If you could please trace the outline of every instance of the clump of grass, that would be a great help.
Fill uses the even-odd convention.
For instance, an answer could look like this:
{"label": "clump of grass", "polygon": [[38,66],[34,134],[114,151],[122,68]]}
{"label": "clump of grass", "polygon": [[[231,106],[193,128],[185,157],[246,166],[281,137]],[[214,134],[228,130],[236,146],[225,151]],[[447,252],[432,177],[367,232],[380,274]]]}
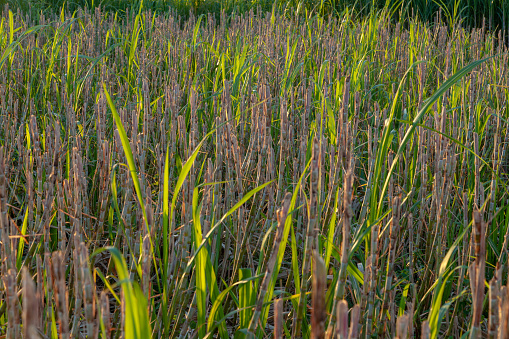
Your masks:
{"label": "clump of grass", "polygon": [[0,122],[0,336],[117,338],[178,337],[345,337],[462,337],[504,337],[509,323],[507,270],[509,229],[507,185],[508,51],[503,35],[493,35],[485,25],[478,30],[446,25],[440,19],[431,27],[416,21],[394,24],[388,11],[374,12],[363,20],[313,15],[305,17],[253,10],[242,16],[193,16],[184,22],[176,16],[137,8],[119,16],[99,9],[26,16],[5,9],[0,24]]}

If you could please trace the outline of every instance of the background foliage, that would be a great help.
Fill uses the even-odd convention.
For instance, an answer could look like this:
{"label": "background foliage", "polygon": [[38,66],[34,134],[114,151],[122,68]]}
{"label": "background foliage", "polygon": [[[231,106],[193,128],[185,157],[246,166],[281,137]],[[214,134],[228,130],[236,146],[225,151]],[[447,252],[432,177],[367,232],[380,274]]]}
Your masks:
{"label": "background foliage", "polygon": [[[485,19],[487,28],[507,29],[509,17],[509,0],[244,0],[144,0],[143,4],[144,8],[156,11],[175,11],[179,15],[187,17],[191,11],[196,15],[207,13],[214,13],[218,15],[223,10],[228,14],[233,12],[242,13],[258,8],[264,11],[269,11],[274,6],[282,11],[298,11],[303,14],[307,10],[326,15],[343,15],[346,10],[357,15],[368,15],[371,11],[386,8],[395,20],[406,21],[410,19],[417,19],[431,23],[439,12],[445,20],[460,22],[465,26],[480,27]],[[0,5],[9,3],[11,8],[34,12],[47,11],[59,11],[63,6],[71,12],[79,8],[92,8],[100,6],[104,9],[113,11],[138,10],[140,2],[139,0],[0,0]]]}

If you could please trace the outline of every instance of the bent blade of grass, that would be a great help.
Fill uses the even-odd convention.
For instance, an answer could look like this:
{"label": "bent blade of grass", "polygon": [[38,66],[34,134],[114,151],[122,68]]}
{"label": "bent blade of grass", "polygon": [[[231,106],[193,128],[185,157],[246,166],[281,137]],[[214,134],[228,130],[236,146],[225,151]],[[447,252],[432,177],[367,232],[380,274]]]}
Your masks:
{"label": "bent blade of grass", "polygon": [[[218,319],[219,316],[218,311],[222,309],[221,304],[225,299],[232,289],[237,286],[243,286],[243,285],[261,278],[265,274],[260,274],[258,275],[241,280],[229,286],[223,291],[219,294],[214,303],[211,309],[207,326],[208,335],[213,335],[212,331],[216,328],[215,327],[221,324],[221,321],[225,321],[224,316]],[[247,305],[245,307],[241,307],[237,310],[240,312],[249,311],[249,307],[252,307],[252,305]]]}
{"label": "bent blade of grass", "polygon": [[447,309],[450,305],[450,302],[442,305],[442,301],[448,281],[451,277],[455,270],[461,269],[461,265],[449,271],[448,269],[445,274],[440,276],[437,282],[434,293],[431,307],[428,320],[431,333],[430,338],[437,338],[440,328],[442,319],[444,315],[444,305]]}
{"label": "bent blade of grass", "polygon": [[[445,133],[443,133],[429,126],[420,123],[416,123],[415,126],[417,127],[421,127],[428,130],[432,132],[440,135],[459,146],[462,149],[466,151],[479,160],[490,172],[499,182],[499,183],[505,191],[506,194],[509,194],[508,184],[503,180],[500,176],[495,169],[491,166],[489,162],[484,159],[481,155],[477,154],[473,148],[470,148],[460,141]],[[413,123],[408,121],[402,120],[398,120],[399,122],[404,123],[409,125]]]}
{"label": "bent blade of grass", "polygon": [[[393,99],[389,116],[384,123],[383,135],[380,141],[380,146],[377,152],[374,169],[374,176],[373,187],[371,191],[370,203],[371,207],[370,212],[370,220],[373,221],[379,216],[384,198],[385,190],[382,190],[378,196],[378,187],[382,174],[382,167],[386,161],[388,152],[394,136],[392,133],[392,128],[394,117],[396,113],[396,110],[403,87],[408,75],[415,66],[423,62],[422,60],[413,64],[408,68],[400,82],[397,90]],[[392,172],[389,172],[386,177],[387,183]],[[378,208],[375,208],[377,200],[378,202]],[[396,163],[394,160],[393,165]]]}
{"label": "bent blade of grass", "polygon": [[[493,58],[493,56],[475,61],[466,66],[448,78],[432,96],[425,100],[423,106],[417,114],[402,140],[399,146],[391,167],[386,175],[385,182],[381,191],[380,197],[384,196],[389,184],[390,178],[402,154],[407,143],[412,136],[415,129],[424,115],[439,98],[450,88],[461,79],[475,68],[488,60]],[[395,100],[391,113],[391,120],[394,116],[394,113],[396,102]],[[383,199],[379,199],[378,207],[378,211],[380,211]],[[422,62],[417,62],[410,66],[409,70],[413,68],[417,64]],[[406,73],[405,76],[400,84],[400,88],[402,87],[402,83],[406,77]],[[398,87],[398,93],[401,91]]]}
{"label": "bent blade of grass", "polygon": [[25,39],[29,35],[33,33],[35,33],[44,28],[51,27],[50,25],[38,25],[30,28],[26,30],[18,37],[16,41],[14,41],[7,46],[4,50],[0,59],[0,71],[3,67],[7,59],[11,60],[14,56],[12,53],[21,45],[21,41]]}
{"label": "bent blade of grass", "polygon": [[150,227],[147,222],[147,218],[140,183],[138,177],[133,155],[127,135],[119,115],[111,98],[108,92],[105,84],[103,82],[103,89],[109,106],[114,118],[120,137],[123,149],[127,160],[128,166],[133,182],[138,200],[143,214],[144,222],[147,228],[149,235],[150,233]]}
{"label": "bent blade of grass", "polygon": [[101,272],[98,268],[94,268],[94,274],[97,274],[100,279],[101,279],[108,290],[112,295],[116,301],[120,304],[121,302],[120,298],[114,290],[114,289],[106,278]]}
{"label": "bent blade of grass", "polygon": [[[277,278],[283,259],[290,230],[292,223],[292,215],[301,185],[307,171],[311,164],[312,159],[309,160],[302,173],[292,195],[290,205],[288,211],[288,215],[285,222],[281,243],[278,250],[277,259],[273,272],[272,279],[270,280],[264,300],[265,303],[269,303],[272,298]],[[264,307],[260,320],[262,325],[258,328],[264,329],[268,317],[269,307]],[[298,273],[294,272],[294,276],[296,273],[298,277]]]}
{"label": "bent blade of grass", "polygon": [[[178,196],[183,184],[193,165],[203,144],[209,136],[215,133],[215,128],[205,135],[181,169],[174,190],[169,212],[168,220],[169,226],[165,227],[170,231],[163,241],[171,240],[174,232],[173,217]],[[168,312],[163,312],[163,321],[164,325],[163,336],[166,336],[169,330],[171,314],[172,310],[173,310],[175,298],[173,298],[170,307],[164,307],[170,311]],[[194,255],[188,263],[177,288],[178,292],[180,289],[183,281],[182,279],[188,274],[196,255]],[[209,232],[196,251],[197,254],[205,243],[212,232],[229,214],[223,217]],[[167,155],[165,161],[165,184],[169,185],[169,173],[166,174],[169,164],[169,148],[167,148]],[[162,264],[164,268],[163,271],[163,281],[167,282],[168,257],[168,253],[165,258]],[[256,192],[252,193],[254,191],[249,192],[246,200],[242,200],[230,210],[230,214]],[[167,283],[163,283],[163,296],[166,296],[169,291],[167,291],[168,285]],[[164,252],[168,252],[173,248],[172,243],[167,245],[168,249]],[[162,301],[165,306],[167,305],[166,299]],[[169,191],[167,198],[169,201]],[[215,283],[215,274],[213,277]],[[216,292],[210,294],[216,295]],[[217,285],[215,287],[217,290]]]}
{"label": "bent blade of grass", "polygon": [[[366,238],[370,233],[371,229],[380,223],[383,219],[387,217],[392,210],[393,209],[388,209],[378,218],[372,223],[367,220],[366,219],[358,229],[353,238],[349,253],[349,259],[351,259],[360,245]],[[339,250],[336,248],[337,252]]]}
{"label": "bent blade of grass", "polygon": [[[265,188],[267,186],[274,182],[273,180],[255,188],[249,192],[238,202],[218,221],[215,224],[203,238],[196,248],[195,252],[188,262],[178,282],[177,291],[181,290],[183,283],[191,270],[198,255],[205,248],[209,238],[219,227],[226,219],[226,218],[232,214],[258,192]],[[210,264],[210,270],[209,268],[210,276],[209,281],[213,282],[210,287],[211,293],[210,292],[212,303],[216,300],[220,293],[216,283],[215,273],[213,271],[209,256],[207,256],[207,268]],[[173,308],[177,298],[173,298],[169,310]],[[168,331],[168,327],[164,329],[165,333]],[[182,171],[183,173],[187,164],[187,162]]]}
{"label": "bent blade of grass", "polygon": [[459,268],[459,266],[452,271],[449,271],[449,261],[457,249],[459,244],[472,224],[469,224],[458,237],[453,244],[445,256],[440,265],[439,273],[439,277],[436,283],[431,305],[428,319],[430,327],[431,333],[431,338],[436,338],[440,327],[440,322],[439,313],[442,306],[442,299],[446,283],[450,277],[453,271]]}
{"label": "bent blade of grass", "polygon": [[[86,79],[93,76],[95,74],[92,71],[102,60],[107,58],[108,54],[112,52],[118,47],[122,45],[122,43],[117,43],[112,45],[102,53],[102,54],[95,58],[93,58],[81,55],[78,54],[79,46],[79,41],[78,46],[75,57],[75,69],[74,71],[75,77],[74,81],[77,88],[75,92],[76,99],[80,97],[82,93],[86,83]],[[84,75],[80,78],[76,79],[78,72],[78,60],[81,58],[88,59],[91,63]],[[78,101],[75,104],[75,109],[77,110]]]}
{"label": "bent blade of grass", "polygon": [[130,280],[126,262],[120,251],[114,247],[105,247],[97,250],[93,252],[92,257],[105,251],[109,251],[112,256],[123,292],[125,301],[125,313],[124,334],[126,339],[140,339],[151,338],[151,331],[148,313],[148,303],[146,298],[138,285]]}
{"label": "bent blade of grass", "polygon": [[[103,82],[103,89],[109,106],[115,121],[122,145],[128,164],[128,166],[136,193],[142,212],[144,223],[149,236],[150,246],[150,251],[154,254],[154,248],[153,241],[150,235],[152,234],[148,221],[141,188],[140,181],[139,181],[133,155],[127,135],[115,106],[108,92],[105,84]],[[154,267],[157,267],[156,257],[152,256]],[[156,270],[157,282],[160,283],[158,270]],[[140,241],[140,263],[141,261],[141,256],[143,252],[141,249],[142,245]],[[139,274],[141,277],[141,268],[136,264]]]}

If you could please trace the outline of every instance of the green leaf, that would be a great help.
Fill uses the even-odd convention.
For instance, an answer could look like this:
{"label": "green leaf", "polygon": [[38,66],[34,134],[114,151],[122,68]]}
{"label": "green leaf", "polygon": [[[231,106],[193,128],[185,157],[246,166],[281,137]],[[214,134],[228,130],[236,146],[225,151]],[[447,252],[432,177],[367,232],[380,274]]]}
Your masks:
{"label": "green leaf", "polygon": [[128,164],[128,166],[139,203],[142,210],[144,221],[147,228],[149,235],[150,233],[150,227],[147,222],[146,212],[142,195],[140,184],[138,177],[133,155],[131,150],[130,143],[124,128],[121,121],[120,117],[110,96],[106,88],[106,84],[103,84],[103,87],[106,98],[113,115],[121,141],[122,145]]}
{"label": "green leaf", "polygon": [[129,278],[129,274],[125,260],[119,250],[114,247],[107,247],[96,250],[91,256],[91,258],[105,251],[109,251],[114,262],[117,273],[119,277],[119,282],[122,288],[125,304],[124,338],[129,339],[140,339],[151,338],[152,333],[148,313],[148,305],[146,297],[143,294],[138,284],[132,282]]}
{"label": "green leaf", "polygon": [[[278,251],[277,258],[273,272],[272,278],[267,289],[267,292],[264,299],[264,302],[267,303],[272,299],[277,278],[283,259],[290,230],[292,223],[292,214],[298,195],[302,182],[309,167],[311,163],[311,158],[305,167],[293,192],[288,212],[288,216],[285,222],[282,239]],[[267,320],[269,308],[266,307],[262,310],[261,323],[262,324],[261,328],[264,328]]]}
{"label": "green leaf", "polygon": [[446,283],[450,277],[453,271],[462,267],[460,266],[456,267],[454,270],[449,272],[448,268],[450,259],[457,249],[459,244],[472,224],[471,222],[463,231],[458,237],[453,244],[444,257],[440,265],[439,277],[436,283],[429,314],[428,319],[431,332],[431,338],[435,338],[438,336],[438,332],[440,328],[439,312],[442,306],[442,299]]}
{"label": "green leaf", "polygon": [[[221,322],[225,320],[224,317],[217,319],[217,314],[223,301],[233,288],[237,286],[242,286],[259,278],[263,276],[263,274],[262,274],[246,278],[240,281],[233,284],[220,293],[216,299],[211,309],[208,322],[208,329],[210,335],[212,330],[213,332],[214,327],[221,323]],[[238,312],[250,312],[249,307],[253,307],[251,305],[244,307],[239,307]]]}

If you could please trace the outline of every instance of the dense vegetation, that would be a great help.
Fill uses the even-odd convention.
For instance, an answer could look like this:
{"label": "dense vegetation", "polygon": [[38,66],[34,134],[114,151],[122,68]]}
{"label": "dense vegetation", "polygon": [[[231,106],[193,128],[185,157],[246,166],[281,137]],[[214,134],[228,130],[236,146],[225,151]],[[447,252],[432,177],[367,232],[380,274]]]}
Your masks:
{"label": "dense vegetation", "polygon": [[32,13],[34,17],[42,11],[49,13],[59,12],[63,7],[72,12],[80,8],[93,9],[100,6],[104,10],[122,14],[127,10],[137,12],[141,4],[145,8],[159,13],[170,12],[187,18],[191,13],[197,16],[203,14],[214,14],[218,18],[221,12],[242,14],[253,10],[270,11],[274,8],[280,11],[303,14],[308,11],[324,16],[333,15],[338,16],[347,13],[356,17],[363,17],[377,10],[386,9],[394,20],[407,24],[414,19],[418,19],[424,22],[433,23],[438,15],[449,23],[460,24],[467,27],[479,27],[484,26],[491,30],[499,29],[506,31],[509,26],[509,0],[319,0],[174,0],[31,0],[0,0],[0,5],[9,4],[14,11],[19,10]]}
{"label": "dense vegetation", "polygon": [[50,338],[247,337],[415,337],[460,336],[506,338],[509,331],[509,292],[507,278],[509,208],[507,195],[509,91],[507,35],[490,32],[486,25],[468,30],[448,20],[429,26],[415,20],[394,23],[387,9],[354,21],[347,13],[341,17],[253,11],[241,15],[191,16],[188,21],[149,10],[129,11],[123,16],[97,9],[32,16],[4,10],[0,26],[0,337]]}

